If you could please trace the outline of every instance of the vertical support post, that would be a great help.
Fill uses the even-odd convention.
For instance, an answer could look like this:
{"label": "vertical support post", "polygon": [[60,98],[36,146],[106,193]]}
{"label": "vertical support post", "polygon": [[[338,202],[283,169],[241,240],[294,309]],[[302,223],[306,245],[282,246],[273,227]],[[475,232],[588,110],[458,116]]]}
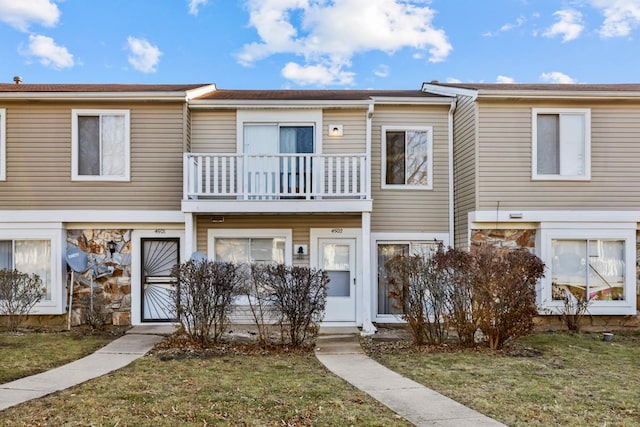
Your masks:
{"label": "vertical support post", "polygon": [[185,240],[184,244],[185,250],[185,254],[182,255],[183,259],[182,261],[188,259],[192,253],[196,251],[196,231],[194,223],[193,213],[189,212],[185,214]]}
{"label": "vertical support post", "polygon": [[363,264],[362,270],[363,278],[362,307],[363,311],[362,328],[361,334],[365,336],[374,334],[377,330],[372,322],[372,305],[373,307],[372,288],[376,282],[372,280],[371,261],[371,212],[362,212],[362,248],[361,248]]}

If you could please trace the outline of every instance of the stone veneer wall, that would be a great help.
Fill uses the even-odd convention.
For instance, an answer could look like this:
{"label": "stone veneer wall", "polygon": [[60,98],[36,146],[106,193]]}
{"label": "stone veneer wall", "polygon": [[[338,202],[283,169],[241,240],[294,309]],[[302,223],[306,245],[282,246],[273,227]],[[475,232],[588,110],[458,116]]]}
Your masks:
{"label": "stone veneer wall", "polygon": [[[72,316],[72,325],[79,325],[85,321],[88,308],[88,297],[91,291],[90,287],[93,278],[94,303],[104,301],[107,317],[107,322],[116,325],[130,325],[131,299],[131,230],[113,230],[96,229],[92,230],[67,230],[67,249],[77,247],[88,255],[88,269],[83,273],[74,273],[74,282]],[[113,254],[109,252],[108,244],[111,240],[117,245]],[[68,280],[70,281],[71,271],[68,267]]]}
{"label": "stone veneer wall", "polygon": [[525,248],[534,253],[535,249],[536,229],[473,229],[471,232],[471,245],[489,244],[490,245],[511,248]]}

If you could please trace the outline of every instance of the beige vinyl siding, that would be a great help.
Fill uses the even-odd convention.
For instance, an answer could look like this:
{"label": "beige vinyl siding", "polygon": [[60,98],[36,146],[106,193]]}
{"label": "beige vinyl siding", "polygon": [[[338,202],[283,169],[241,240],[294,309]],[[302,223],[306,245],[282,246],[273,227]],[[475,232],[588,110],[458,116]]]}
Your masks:
{"label": "beige vinyl siding", "polygon": [[[211,223],[211,215],[201,215],[196,217],[197,231],[197,250],[207,252],[208,229],[292,229],[292,243],[310,245],[310,228],[362,228],[361,215],[315,215],[303,214],[299,215],[225,215],[223,223]],[[308,256],[302,260],[298,260],[294,253],[294,264],[308,266],[309,260]]]}
{"label": "beige vinyl siding", "polygon": [[[358,154],[366,152],[366,110],[325,110],[323,113],[323,153],[328,154]],[[328,132],[329,124],[334,124],[343,125],[343,137],[329,137]]]}
{"label": "beige vinyl siding", "polygon": [[[372,186],[373,208],[371,223],[371,232],[448,232],[448,114],[449,106],[377,106],[374,113],[372,127]],[[382,126],[433,126],[433,190],[381,189],[381,149],[382,139],[381,130]]]}
{"label": "beige vinyl siding", "polygon": [[[640,127],[640,103],[605,103],[601,102],[581,103],[487,103],[480,104],[479,162],[478,195],[479,209],[495,209],[499,201],[501,209],[559,210],[569,209],[604,210],[608,209],[625,210],[637,210],[640,197],[640,147],[639,143]],[[531,176],[531,107],[542,108],[591,108],[591,181],[532,181]]]}
{"label": "beige vinyl siding", "polygon": [[[0,106],[7,109],[7,180],[0,183],[0,197],[3,209],[34,209],[167,210],[179,210],[182,196],[182,157],[184,138],[183,107],[182,103],[140,103],[136,104],[114,103],[97,104],[93,103],[54,103],[8,102]],[[71,182],[71,145],[72,109],[129,109],[131,119],[131,182]]]}
{"label": "beige vinyl siding", "polygon": [[475,183],[476,171],[475,153],[476,129],[476,113],[475,102],[471,97],[461,96],[457,99],[457,106],[454,115],[454,188],[455,236],[454,241],[455,247],[466,247],[468,243],[468,213],[475,210],[476,187]]}
{"label": "beige vinyl siding", "polygon": [[191,121],[192,127],[191,133],[192,137],[191,152],[196,153],[237,153],[236,110],[200,111],[197,110],[192,112],[192,117]]}

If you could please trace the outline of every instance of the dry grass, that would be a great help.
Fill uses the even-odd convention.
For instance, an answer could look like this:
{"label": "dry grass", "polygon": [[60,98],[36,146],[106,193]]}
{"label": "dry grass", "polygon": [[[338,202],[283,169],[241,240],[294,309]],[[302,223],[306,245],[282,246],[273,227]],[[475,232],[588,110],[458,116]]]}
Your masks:
{"label": "dry grass", "polygon": [[46,332],[0,333],[0,359],[2,366],[0,370],[0,384],[37,373],[74,361],[91,353],[114,339],[117,335],[108,334],[94,335],[88,335],[83,331],[76,330],[71,332]]}
{"label": "dry grass", "polygon": [[390,368],[479,411],[512,426],[640,426],[640,335],[616,335],[612,343],[604,343],[600,334],[541,333],[523,339],[500,354],[485,349],[440,351],[432,349],[409,350],[403,345],[383,344],[369,348],[375,358]]}
{"label": "dry grass", "polygon": [[65,391],[0,412],[0,424],[15,426],[175,426],[320,426],[406,426],[411,425],[368,396],[327,372],[311,353],[301,354],[235,354],[219,356],[211,352],[182,357],[155,355],[142,358],[122,370]]}

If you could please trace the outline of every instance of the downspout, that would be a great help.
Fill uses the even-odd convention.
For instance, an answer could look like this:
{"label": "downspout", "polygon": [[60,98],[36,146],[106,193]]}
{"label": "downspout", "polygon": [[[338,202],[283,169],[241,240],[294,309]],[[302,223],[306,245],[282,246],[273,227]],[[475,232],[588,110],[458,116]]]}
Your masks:
{"label": "downspout", "polygon": [[[372,322],[373,300],[372,295],[372,284],[375,283],[372,279],[371,262],[371,212],[362,212],[362,257],[363,265],[362,270],[363,290],[362,294],[363,308],[362,330],[361,335],[373,335],[377,330]],[[368,108],[366,122],[366,152],[367,158],[366,189],[368,197],[371,197],[371,173],[372,139],[371,135],[372,131],[372,120],[374,112],[374,101],[371,101]]]}
{"label": "downspout", "polygon": [[449,159],[449,233],[450,239],[449,246],[455,246],[454,211],[454,146],[453,123],[453,115],[457,106],[457,98],[454,97],[451,102],[448,117],[448,137]]}

